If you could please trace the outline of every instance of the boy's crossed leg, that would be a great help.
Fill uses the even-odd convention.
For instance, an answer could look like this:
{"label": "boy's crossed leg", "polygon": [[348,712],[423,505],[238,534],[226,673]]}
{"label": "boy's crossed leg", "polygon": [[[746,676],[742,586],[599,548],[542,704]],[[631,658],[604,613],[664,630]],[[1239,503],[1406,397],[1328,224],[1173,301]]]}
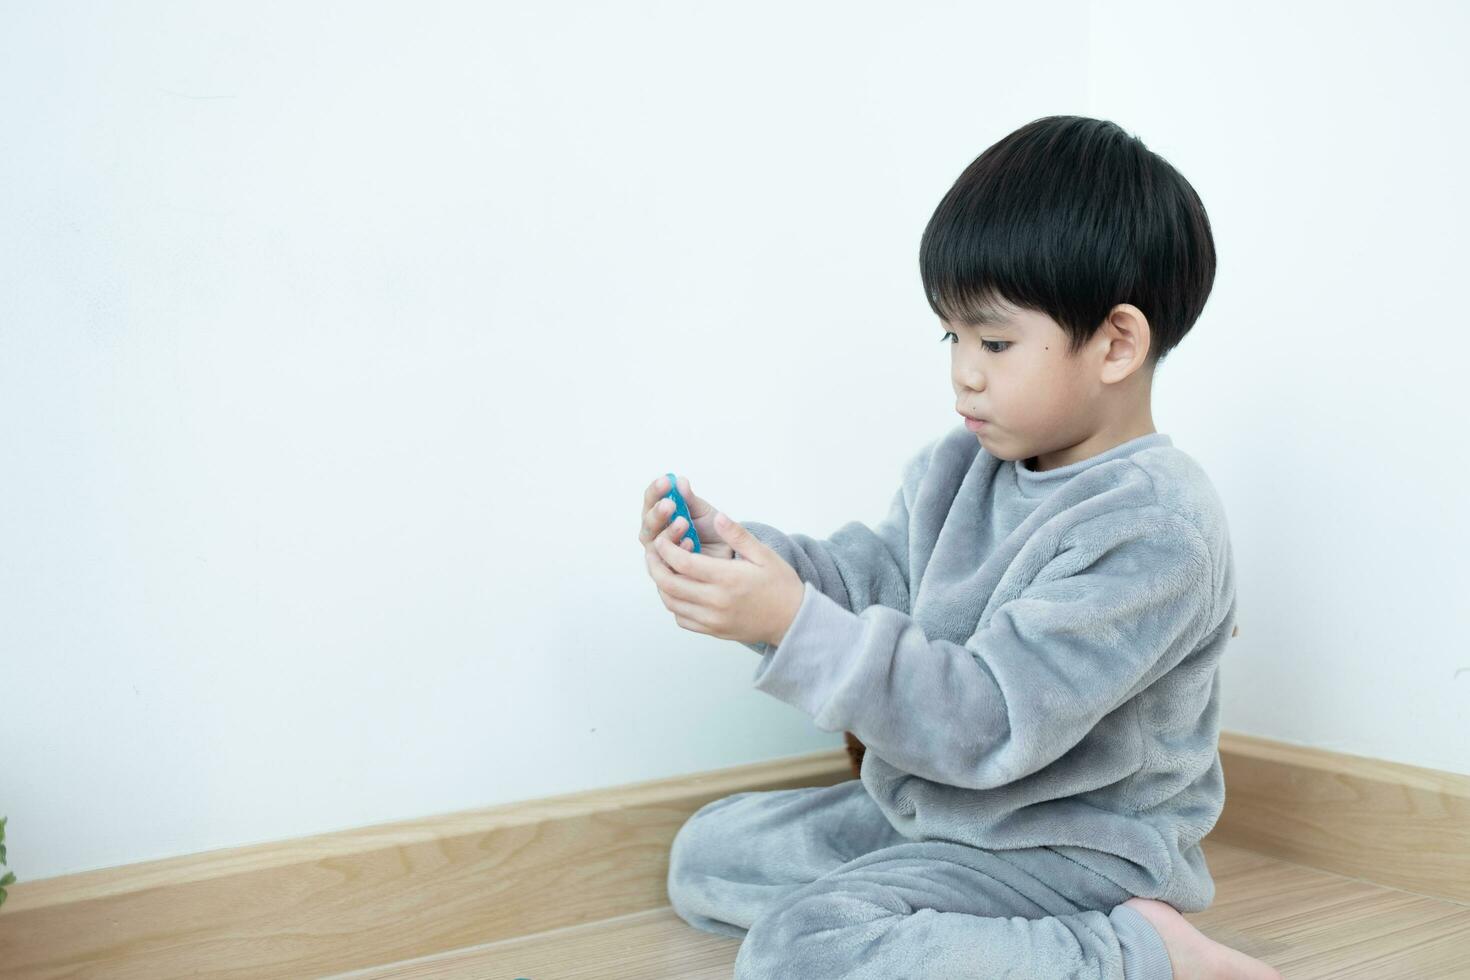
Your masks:
{"label": "boy's crossed leg", "polygon": [[911,841],[894,830],[857,779],[829,787],[739,794],[712,802],[693,815],[677,835],[670,855],[669,894],[676,913],[701,929],[744,939],[735,963],[735,980],[851,978],[938,980],[968,978],[1170,980],[1169,958],[1157,931],[1135,909],[1121,904],[1133,896],[1119,885],[1047,847],[992,852],[948,841]]}
{"label": "boy's crossed leg", "polygon": [[800,977],[816,978],[944,980],[1010,978],[1017,980],[1171,980],[1169,957],[1152,926],[1123,902],[1132,897],[1122,890],[1087,888],[1082,903],[1051,887],[1026,858],[1037,850],[991,852],[952,842],[930,841],[895,845],[854,860],[791,893],[752,924],[736,957],[736,980]]}

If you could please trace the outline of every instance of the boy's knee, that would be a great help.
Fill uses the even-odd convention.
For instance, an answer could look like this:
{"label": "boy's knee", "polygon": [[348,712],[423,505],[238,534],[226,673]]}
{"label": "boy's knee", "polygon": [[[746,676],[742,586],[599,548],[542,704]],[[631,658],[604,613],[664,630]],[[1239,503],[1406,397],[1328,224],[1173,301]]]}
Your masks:
{"label": "boy's knee", "polygon": [[671,846],[671,865],[676,859],[685,860],[703,849],[702,842],[709,836],[708,831],[713,820],[730,798],[726,797],[712,801],[699,808],[687,818],[677,832]]}
{"label": "boy's knee", "polygon": [[667,896],[672,907],[682,914],[685,895],[685,883],[690,875],[689,867],[691,856],[690,842],[695,832],[696,817],[690,817],[679,829],[671,845],[669,855],[669,865],[666,883]]}
{"label": "boy's knee", "polygon": [[681,912],[691,885],[709,877],[707,858],[722,845],[728,847],[733,843],[729,829],[720,827],[720,812],[734,800],[749,793],[741,793],[709,802],[693,813],[677,831],[670,848],[669,865],[666,887],[671,906]]}

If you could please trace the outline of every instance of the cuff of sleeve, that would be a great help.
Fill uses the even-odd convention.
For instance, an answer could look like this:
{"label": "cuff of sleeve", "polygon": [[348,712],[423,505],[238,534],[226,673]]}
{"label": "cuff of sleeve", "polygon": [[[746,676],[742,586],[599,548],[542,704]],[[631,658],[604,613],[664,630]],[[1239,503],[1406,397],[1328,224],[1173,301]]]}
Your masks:
{"label": "cuff of sleeve", "polygon": [[847,726],[844,718],[823,715],[826,708],[840,703],[836,695],[843,686],[850,683],[850,673],[861,653],[864,625],[856,614],[844,608],[808,581],[804,583],[804,597],[780,644],[774,647],[767,644],[753,677],[754,687],[806,712],[823,731],[838,731]]}
{"label": "cuff of sleeve", "polygon": [[1150,922],[1130,906],[1119,904],[1108,915],[1116,932],[1121,949],[1125,980],[1172,980],[1174,974],[1168,954],[1161,938]]}

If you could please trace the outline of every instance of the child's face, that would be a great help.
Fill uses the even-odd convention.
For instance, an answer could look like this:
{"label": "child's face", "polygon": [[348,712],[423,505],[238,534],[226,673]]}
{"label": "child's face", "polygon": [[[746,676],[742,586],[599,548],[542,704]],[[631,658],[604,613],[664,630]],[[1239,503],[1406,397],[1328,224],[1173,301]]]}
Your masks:
{"label": "child's face", "polygon": [[1068,337],[1054,320],[1043,313],[1006,306],[997,308],[995,322],[976,325],[943,323],[942,329],[951,331],[951,373],[957,412],[986,421],[975,434],[986,450],[1001,459],[1022,460],[1086,441],[1096,427],[1097,407],[1104,387],[1097,370],[1109,341],[1101,331],[1081,353],[1068,355]]}

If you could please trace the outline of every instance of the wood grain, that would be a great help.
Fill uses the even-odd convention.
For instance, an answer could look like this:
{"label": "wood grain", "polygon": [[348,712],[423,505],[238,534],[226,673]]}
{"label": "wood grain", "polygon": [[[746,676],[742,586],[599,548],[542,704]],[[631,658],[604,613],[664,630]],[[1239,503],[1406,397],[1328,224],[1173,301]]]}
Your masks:
{"label": "wood grain", "polygon": [[[13,885],[0,917],[0,965],[7,980],[167,980],[178,977],[267,980],[346,973],[638,914],[665,911],[669,844],[688,816],[708,801],[743,791],[832,784],[851,778],[851,757],[846,749],[312,837],[198,854]],[[1356,938],[1312,940],[1311,957],[1338,957],[1346,977],[1362,963],[1400,956],[1391,933],[1376,947],[1370,939],[1379,922],[1395,923],[1432,952],[1465,943],[1458,918],[1417,896],[1470,905],[1470,778],[1224,732],[1220,744],[1228,794],[1223,815],[1207,842],[1252,852],[1418,893],[1385,899],[1365,882],[1310,881],[1260,865],[1261,881],[1274,882],[1280,902],[1232,908],[1226,892],[1199,918],[1246,941],[1269,944],[1297,934],[1274,931],[1278,921],[1316,935],[1338,913],[1362,927]]]}
{"label": "wood grain", "polygon": [[1260,853],[1442,899],[1470,905],[1470,776],[1290,744],[1226,731],[1219,742],[1226,787],[1226,805],[1210,837]]}
{"label": "wood grain", "polygon": [[[1216,899],[1208,910],[1185,917],[1208,936],[1273,965],[1289,980],[1446,980],[1470,977],[1470,908],[1411,895],[1239,849],[1207,838],[1203,848],[1217,886]],[[451,953],[439,957],[342,974],[330,980],[476,980],[520,977],[550,980],[729,980],[740,941],[697,930],[666,907],[600,922]]]}

